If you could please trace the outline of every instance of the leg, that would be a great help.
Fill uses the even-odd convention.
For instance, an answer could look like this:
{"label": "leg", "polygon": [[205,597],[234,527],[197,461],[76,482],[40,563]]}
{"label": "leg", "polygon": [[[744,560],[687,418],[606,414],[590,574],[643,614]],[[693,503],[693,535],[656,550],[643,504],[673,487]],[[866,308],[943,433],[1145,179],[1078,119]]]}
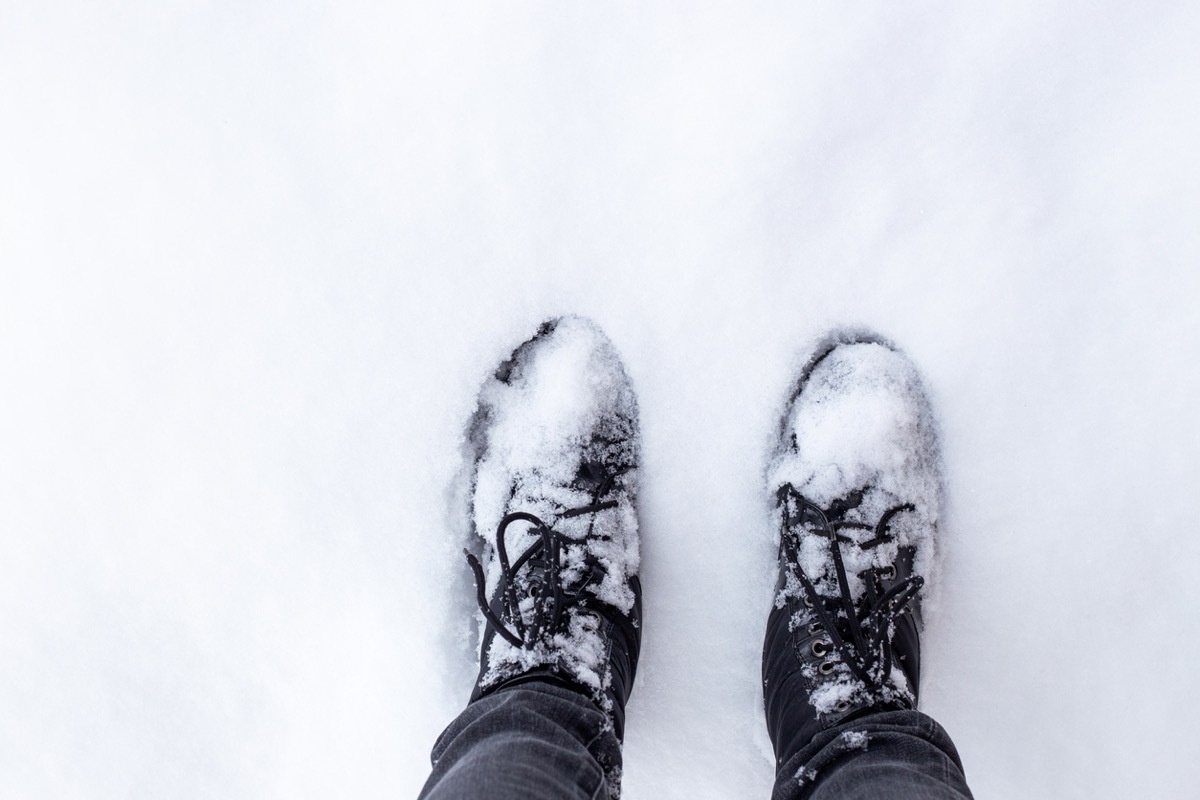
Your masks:
{"label": "leg", "polygon": [[870,715],[821,733],[779,767],[772,800],[941,800],[966,800],[971,797],[957,751],[943,728],[931,718],[917,711],[893,711]]}
{"label": "leg", "polygon": [[421,800],[527,800],[552,800],[604,798],[609,797],[608,774],[619,773],[621,762],[620,746],[605,714],[581,693],[543,682],[532,682],[501,689],[469,705],[438,739],[433,751],[434,770],[420,796]]}

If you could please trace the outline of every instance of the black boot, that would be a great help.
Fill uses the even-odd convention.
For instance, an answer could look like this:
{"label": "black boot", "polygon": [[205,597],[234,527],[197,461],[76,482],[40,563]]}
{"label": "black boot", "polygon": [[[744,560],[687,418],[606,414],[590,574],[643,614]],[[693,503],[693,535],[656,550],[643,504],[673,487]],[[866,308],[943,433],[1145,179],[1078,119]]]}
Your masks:
{"label": "black boot", "polygon": [[940,462],[932,416],[918,375],[908,359],[879,337],[870,334],[838,332],[826,340],[805,367],[785,413],[779,444],[768,473],[779,532],[779,566],[775,604],[768,620],[763,659],[764,698],[769,731],[780,766],[822,730],[873,712],[916,707],[919,685],[920,593],[932,565],[935,534],[941,506]]}
{"label": "black boot", "polygon": [[608,714],[618,739],[624,736],[624,708],[634,681],[641,636],[641,590],[638,578],[639,544],[635,507],[639,441],[637,403],[621,361],[604,335],[590,321],[569,317],[548,322],[502,364],[484,386],[467,438],[475,466],[472,488],[472,515],[479,539],[477,552],[467,554],[476,582],[483,623],[480,669],[472,701],[499,689],[533,680],[546,681],[582,692]]}

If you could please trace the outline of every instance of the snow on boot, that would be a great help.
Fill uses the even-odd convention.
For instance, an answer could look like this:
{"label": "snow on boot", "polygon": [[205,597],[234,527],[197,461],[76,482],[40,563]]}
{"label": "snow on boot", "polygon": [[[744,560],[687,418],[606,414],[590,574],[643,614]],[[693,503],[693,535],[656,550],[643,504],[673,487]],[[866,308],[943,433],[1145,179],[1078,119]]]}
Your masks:
{"label": "snow on boot", "polygon": [[583,692],[610,716],[617,738],[623,737],[624,707],[632,687],[640,643],[641,590],[638,578],[639,542],[635,505],[640,443],[636,398],[621,361],[605,335],[590,321],[572,316],[545,322],[535,336],[517,348],[485,383],[466,438],[475,466],[471,497],[474,528],[480,538],[476,553],[466,553],[475,578],[483,625],[480,669],[472,701],[500,688],[532,680],[548,681]]}
{"label": "snow on boot", "polygon": [[779,531],[778,580],[764,645],[763,674],[766,715],[778,765],[808,743],[817,732],[873,711],[916,708],[919,685],[920,591],[932,568],[934,541],[942,499],[939,450],[931,410],[918,374],[909,360],[884,339],[865,332],[839,331],[828,336],[805,366],[783,417],[778,445],[768,468],[768,488],[775,502],[774,521]]}

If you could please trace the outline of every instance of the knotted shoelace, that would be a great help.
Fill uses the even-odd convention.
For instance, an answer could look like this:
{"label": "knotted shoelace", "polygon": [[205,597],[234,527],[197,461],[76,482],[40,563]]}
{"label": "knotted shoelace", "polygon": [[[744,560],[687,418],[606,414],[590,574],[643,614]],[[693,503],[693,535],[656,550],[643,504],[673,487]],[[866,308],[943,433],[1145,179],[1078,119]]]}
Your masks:
{"label": "knotted shoelace", "polygon": [[[475,579],[478,606],[488,622],[499,635],[514,646],[529,649],[559,628],[564,610],[573,605],[586,605],[583,589],[596,581],[603,567],[589,552],[585,558],[586,574],[573,591],[563,585],[560,560],[564,545],[579,544],[591,536],[595,521],[590,522],[587,534],[582,540],[565,536],[532,513],[517,511],[505,515],[498,524],[494,542],[500,566],[499,586],[500,614],[496,613],[487,599],[484,571],[478,557],[463,549]],[[558,518],[569,519],[617,507],[617,500],[600,502],[599,498],[608,492],[620,471],[603,478],[595,490],[592,503],[564,511]],[[508,528],[516,522],[528,522],[538,538],[510,563],[506,541]],[[521,611],[522,594],[532,601],[531,608]],[[512,629],[505,621],[511,621]]]}
{"label": "knotted shoelace", "polygon": [[[876,691],[882,690],[891,672],[893,655],[891,629],[895,619],[905,612],[924,584],[924,579],[918,575],[910,575],[884,592],[878,572],[874,569],[864,572],[865,593],[857,610],[850,594],[840,543],[855,544],[863,549],[875,548],[893,538],[888,530],[891,521],[899,513],[916,510],[912,504],[898,505],[885,512],[875,526],[834,518],[861,502],[861,492],[831,507],[828,513],[806,499],[789,484],[779,490],[778,500],[784,511],[781,529],[781,541],[787,563],[791,566],[822,629],[827,632],[836,650],[855,676]],[[798,555],[799,535],[794,529],[797,524],[828,540],[835,571],[838,595],[832,598],[819,595],[813,582],[800,566]],[[845,529],[873,530],[873,537],[859,543],[839,532]]]}

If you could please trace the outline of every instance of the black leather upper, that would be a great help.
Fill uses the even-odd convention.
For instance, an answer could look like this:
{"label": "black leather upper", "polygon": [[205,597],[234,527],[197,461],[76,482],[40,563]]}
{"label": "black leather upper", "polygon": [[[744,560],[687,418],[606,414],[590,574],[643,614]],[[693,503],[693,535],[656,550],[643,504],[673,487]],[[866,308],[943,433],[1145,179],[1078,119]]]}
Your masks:
{"label": "black leather upper", "polygon": [[623,740],[625,706],[632,691],[640,650],[642,626],[642,591],[638,576],[629,579],[635,597],[633,609],[628,616],[608,605],[596,602],[589,603],[587,610],[580,612],[595,614],[602,622],[603,634],[608,643],[608,685],[603,696],[597,696],[593,689],[576,681],[566,669],[557,664],[545,665],[513,676],[484,688],[483,679],[489,668],[488,652],[497,632],[488,624],[483,637],[479,676],[471,697],[471,702],[501,689],[533,681],[545,681],[586,694],[610,716],[618,739]]}
{"label": "black leather upper", "polygon": [[[920,654],[918,625],[920,610],[915,601],[893,621],[892,654],[908,682],[911,699],[898,692],[886,697],[869,692],[844,708],[820,713],[810,700],[811,693],[825,679],[834,679],[834,675],[824,676],[820,672],[822,663],[835,663],[837,659],[813,612],[797,597],[773,609],[768,618],[762,663],[764,699],[768,729],[779,766],[804,746],[820,731],[870,712],[915,707],[919,688]],[[913,552],[901,547],[893,575],[880,580],[886,591],[912,574]],[[786,584],[788,567],[781,557],[777,594]]]}

